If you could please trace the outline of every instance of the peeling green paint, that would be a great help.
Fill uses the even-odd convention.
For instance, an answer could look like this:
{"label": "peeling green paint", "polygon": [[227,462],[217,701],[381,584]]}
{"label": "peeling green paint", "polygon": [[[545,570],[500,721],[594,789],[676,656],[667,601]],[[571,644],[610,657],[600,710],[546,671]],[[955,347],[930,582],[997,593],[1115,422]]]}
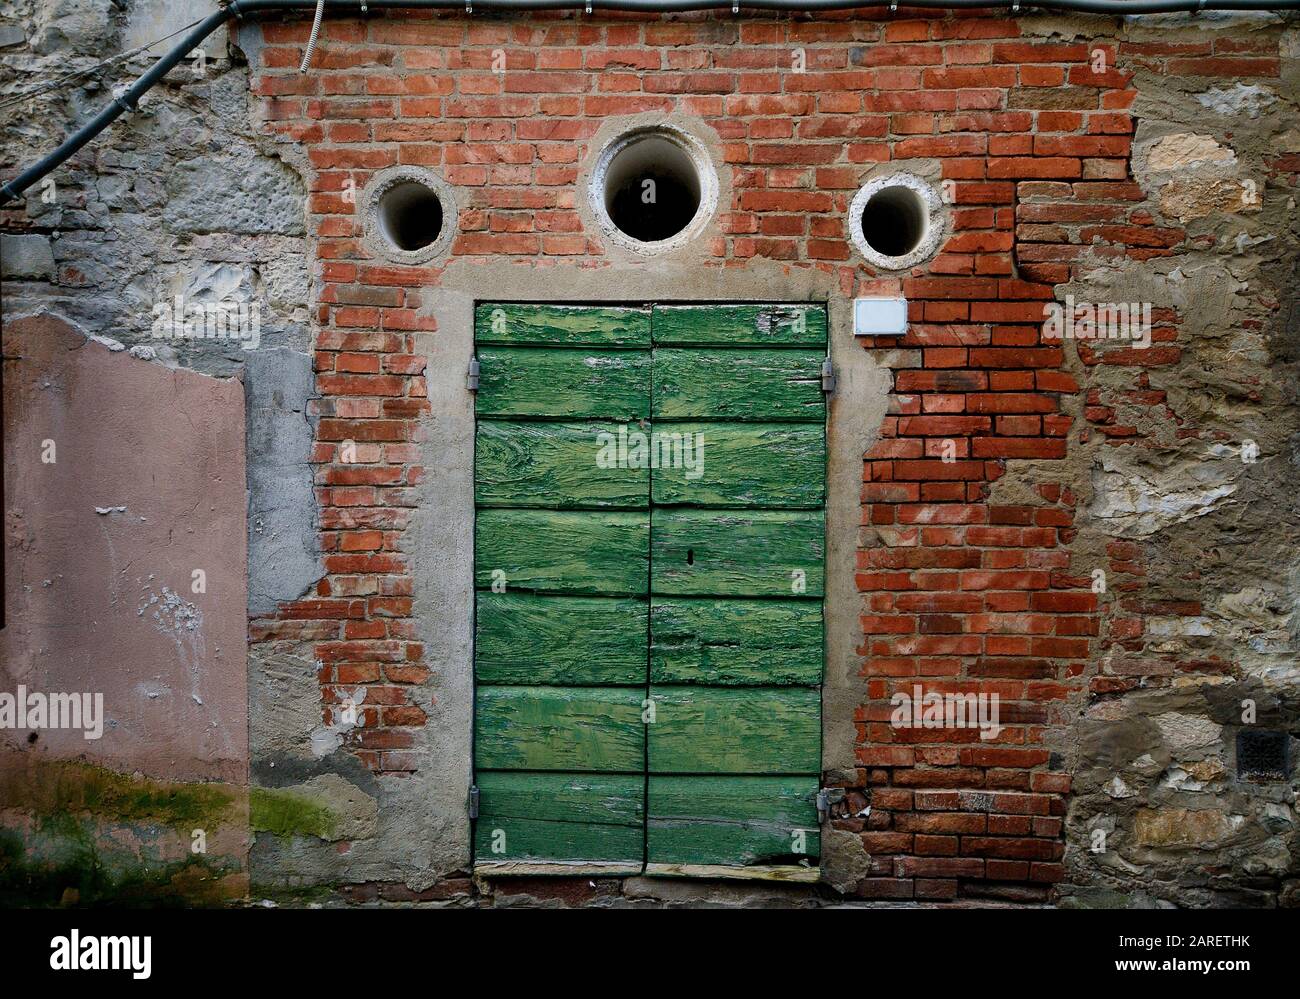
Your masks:
{"label": "peeling green paint", "polygon": [[329,839],[333,836],[338,818],[331,810],[310,797],[285,790],[252,787],[250,791],[250,822],[254,831],[267,832],[284,837],[296,835]]}

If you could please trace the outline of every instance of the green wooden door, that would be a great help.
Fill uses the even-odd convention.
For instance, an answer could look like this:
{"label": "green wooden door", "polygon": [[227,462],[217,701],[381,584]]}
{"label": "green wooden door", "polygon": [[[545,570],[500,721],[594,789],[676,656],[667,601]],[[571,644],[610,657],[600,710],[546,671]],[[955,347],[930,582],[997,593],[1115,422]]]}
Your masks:
{"label": "green wooden door", "polygon": [[819,376],[827,345],[825,310],[801,306],[663,306],[628,308],[488,304],[476,316],[480,377],[476,455],[476,781],[481,797],[475,840],[477,868],[488,873],[542,871],[815,877],[819,848],[815,799],[819,776],[825,480],[825,406]]}

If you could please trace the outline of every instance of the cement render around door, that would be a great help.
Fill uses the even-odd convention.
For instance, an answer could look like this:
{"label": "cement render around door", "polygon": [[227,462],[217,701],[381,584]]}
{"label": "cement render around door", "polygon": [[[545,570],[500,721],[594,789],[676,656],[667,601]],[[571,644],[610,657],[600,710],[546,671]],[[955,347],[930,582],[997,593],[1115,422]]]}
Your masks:
{"label": "cement render around door", "polygon": [[[416,777],[438,822],[430,833],[436,866],[445,872],[468,869],[472,859],[467,803],[472,779],[473,670],[474,398],[465,381],[474,349],[474,306],[485,300],[602,304],[632,301],[824,303],[828,312],[829,349],[838,385],[828,401],[826,528],[826,660],[822,693],[822,772],[827,780],[855,769],[855,711],[866,698],[859,650],[861,602],[853,579],[860,532],[863,455],[874,444],[886,413],[891,381],[888,354],[869,354],[852,334],[852,301],[841,296],[833,275],[758,262],[734,272],[682,260],[600,270],[541,270],[508,263],[452,262],[430,294],[437,332],[421,336],[420,347],[428,359],[427,382],[431,410],[421,447],[426,474],[414,518],[415,613],[430,662],[435,665],[434,708],[427,734],[430,768]],[[823,831],[822,868],[836,865],[837,840]]]}

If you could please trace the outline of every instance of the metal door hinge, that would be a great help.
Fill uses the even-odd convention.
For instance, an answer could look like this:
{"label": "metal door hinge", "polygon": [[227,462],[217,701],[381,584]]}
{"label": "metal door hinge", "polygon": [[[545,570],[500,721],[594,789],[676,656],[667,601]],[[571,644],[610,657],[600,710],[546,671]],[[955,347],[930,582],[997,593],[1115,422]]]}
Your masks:
{"label": "metal door hinge", "polygon": [[480,361],[476,358],[471,358],[467,376],[467,386],[470,391],[477,391],[479,387],[480,373]]}
{"label": "metal door hinge", "polygon": [[469,818],[476,819],[479,817],[479,803],[480,793],[479,788],[475,785],[471,785],[469,790],[468,803]]}
{"label": "metal door hinge", "polygon": [[822,389],[824,393],[829,394],[834,393],[836,386],[836,377],[832,361],[830,357],[826,357],[823,362],[821,371],[822,379]]}
{"label": "metal door hinge", "polygon": [[818,791],[816,798],[816,804],[819,823],[823,823],[828,819],[832,805],[841,803],[845,798],[845,790],[841,788],[823,788]]}

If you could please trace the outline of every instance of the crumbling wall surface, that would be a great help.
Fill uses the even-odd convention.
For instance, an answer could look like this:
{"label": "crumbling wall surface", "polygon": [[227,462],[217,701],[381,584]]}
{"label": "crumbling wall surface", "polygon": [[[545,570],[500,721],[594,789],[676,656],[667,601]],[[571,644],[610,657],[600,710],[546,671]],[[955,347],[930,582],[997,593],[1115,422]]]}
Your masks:
{"label": "crumbling wall surface", "polygon": [[[846,792],[823,836],[823,867],[833,888],[862,898],[1056,900],[1068,905],[1295,905],[1298,879],[1296,602],[1297,350],[1297,23],[1284,15],[1114,18],[931,11],[662,16],[389,11],[327,21],[310,70],[299,72],[311,21],[288,15],[241,23],[233,43],[223,36],[3,218],[6,314],[55,307],[85,329],[165,365],[245,380],[249,494],[249,704],[253,880],[271,888],[351,882],[358,898],[441,899],[467,892],[471,590],[459,585],[472,529],[469,452],[455,444],[473,414],[463,381],[472,303],[511,287],[529,301],[599,285],[599,296],[762,298],[755,286],[824,289],[833,313],[858,295],[907,296],[909,334],[863,341],[890,406],[865,457],[854,589],[862,611],[828,670],[824,782]],[[718,171],[718,211],[692,243],[655,259],[612,245],[590,210],[585,183],[606,140],[658,116],[699,137]],[[3,89],[20,90],[192,21],[203,3],[18,2],[0,21]],[[901,168],[923,176],[945,199],[942,251],[904,273],[875,270],[849,239],[848,206],[860,185]],[[398,165],[433,170],[454,194],[456,227],[442,256],[414,263],[377,252],[364,195],[378,172]],[[32,160],[144,62],[139,58],[1,110],[6,167]],[[998,735],[895,725],[892,698],[922,689],[999,696]],[[1047,338],[1048,307],[1151,306],[1150,343]],[[238,336],[179,336],[162,318],[226,301],[246,306]],[[208,806],[197,799],[162,817],[180,824]],[[156,815],[155,789],[140,789],[135,814]]]}
{"label": "crumbling wall surface", "polygon": [[[1110,258],[1101,244],[1082,255],[1058,294],[1092,302],[1145,302],[1154,305],[1154,345],[1142,352],[1114,344],[1080,344],[1069,360],[1085,391],[1071,464],[1079,511],[1071,571],[1104,582],[1102,625],[1078,719],[1055,742],[1074,778],[1067,834],[1065,905],[1300,905],[1300,833],[1297,829],[1297,738],[1300,734],[1300,506],[1300,412],[1296,408],[1300,326],[1300,223],[1296,214],[1300,163],[1300,33],[1223,18],[1172,17],[1129,23],[1119,45],[1120,67],[1132,74],[1134,133],[1128,253]],[[1116,220],[1096,218],[1078,242],[1103,244]],[[1040,209],[1035,221],[1052,221],[1051,209]],[[1030,201],[1057,201],[1047,190]],[[1073,210],[1058,203],[1060,221]]]}
{"label": "crumbling wall surface", "polygon": [[[51,309],[86,331],[176,370],[242,379],[246,390],[245,409],[227,416],[247,449],[247,568],[248,613],[261,614],[309,589],[321,575],[310,455],[315,417],[309,320],[313,266],[308,262],[302,151],[266,141],[250,103],[246,52],[222,28],[107,132],[28,192],[21,206],[3,211],[4,306],[6,318]],[[213,10],[205,0],[61,0],[57,3],[21,0],[0,8],[0,159],[8,172],[31,163],[110,99],[114,89],[137,77],[178,40],[177,31]],[[283,656],[246,662],[258,704],[271,704],[283,681],[315,678],[314,656],[307,654],[286,667]],[[102,60],[153,42],[152,49],[92,70]],[[84,75],[20,100],[57,77],[84,71]],[[166,439],[179,414],[159,422],[149,429]],[[208,512],[207,497],[194,493],[195,513]],[[230,555],[245,550],[243,542],[226,539]],[[274,723],[255,708],[253,726]],[[246,33],[255,53],[260,34]],[[171,723],[163,723],[155,736],[164,739]]]}
{"label": "crumbling wall surface", "polygon": [[[169,369],[44,314],[6,322],[4,363],[5,573],[6,627],[0,631],[0,695],[9,700],[0,739],[0,895],[30,900],[171,895],[205,900],[246,890],[248,746],[247,741],[245,499],[242,388],[238,381]],[[81,710],[53,706],[70,694]]]}
{"label": "crumbling wall surface", "polygon": [[[245,52],[221,29],[140,101],[139,106],[27,193],[21,208],[4,210],[2,246],[6,314],[23,315],[50,307],[93,335],[103,335],[171,365],[220,376],[240,375],[248,389],[251,560],[250,605],[255,614],[302,593],[320,575],[309,465],[311,368],[308,316],[312,270],[306,256],[305,190],[294,148],[267,144],[250,110]],[[206,2],[62,0],[9,3],[0,14],[0,160],[8,171],[35,161],[176,43],[179,30],[211,12]],[[151,48],[95,69],[102,61],[150,44]]]}
{"label": "crumbling wall surface", "polygon": [[[677,267],[814,269],[833,278],[841,296],[904,294],[911,304],[908,336],[866,342],[876,363],[892,369],[891,406],[865,464],[856,585],[862,604],[853,683],[826,702],[826,731],[854,734],[825,746],[826,781],[846,791],[825,838],[824,864],[834,888],[867,898],[1041,900],[1280,904],[1293,897],[1295,812],[1289,762],[1276,773],[1241,767],[1239,728],[1225,709],[1256,689],[1261,744],[1291,750],[1295,721],[1286,533],[1239,529],[1243,519],[1285,519],[1294,413],[1285,367],[1294,207],[1295,27],[1283,16],[1129,19],[932,12],[883,20],[857,12],[734,19],[705,13],[646,19],[430,12],[329,22],[311,75],[297,73],[310,25],[294,18],[264,24],[253,83],[269,133],[309,149],[310,227],[322,265],[316,449],[325,575],[313,594],[254,624],[259,647],[318,660],[324,732],[385,787],[416,786],[458,762],[434,750],[469,666],[463,655],[427,659],[458,613],[420,551],[419,520],[460,509],[421,510],[419,484],[455,409],[425,364],[462,356],[441,342],[465,321],[454,296],[491,297],[501,263],[546,275],[576,273],[605,288],[646,288],[642,275],[659,275],[670,298]],[[696,133],[719,163],[719,213],[695,242],[648,260],[612,244],[588,210],[585,184],[604,140],[655,115]],[[863,182],[905,167],[943,191],[948,231],[940,254],[900,274],[873,270],[848,239],[848,203]],[[456,192],[457,228],[442,258],[418,263],[377,253],[364,193],[378,171],[400,165],[428,167]],[[892,698],[921,688],[1000,697],[1001,730],[993,736],[895,724]],[[1100,344],[1046,333],[1047,308],[1078,302],[1151,306],[1150,341]],[[302,856],[295,878],[322,864],[350,879],[418,870],[387,863],[398,830],[381,799],[377,839],[305,855],[302,837],[276,849]],[[450,801],[430,871],[455,860],[465,824]],[[1252,465],[1238,461],[1247,428],[1263,457]],[[301,761],[310,734],[303,713],[295,753]],[[1219,530],[1219,547],[1195,547]]]}
{"label": "crumbling wall surface", "polygon": [[[5,210],[4,267],[6,313],[20,316],[50,306],[89,333],[107,335],[129,346],[149,345],[166,361],[218,376],[238,373],[249,350],[262,346],[308,349],[307,313],[311,268],[305,263],[304,188],[296,165],[264,150],[249,111],[246,57],[222,29],[208,39],[202,58],[192,56],[142,99],[140,105],[26,194],[22,208]],[[203,0],[109,2],[105,0],[18,0],[0,10],[0,160],[8,172],[32,163],[110,100],[115,88],[135,79],[178,40],[174,37],[144,52],[92,71],[100,61],[166,37],[212,10]],[[159,321],[179,298],[182,309],[225,302],[257,306],[257,337],[175,335]],[[86,74],[50,87],[52,80],[79,72]]]}
{"label": "crumbling wall surface", "polygon": [[[320,575],[310,466],[312,385],[308,309],[312,298],[299,150],[267,143],[250,108],[246,52],[221,28],[112,127],[26,193],[22,206],[4,210],[1,252],[7,316],[52,309],[92,335],[104,336],[173,367],[242,379],[248,391],[250,607],[256,614],[303,593]],[[36,161],[177,42],[181,29],[212,12],[206,0],[61,0],[57,4],[23,0],[0,9],[0,161],[8,172]],[[102,61],[150,44],[151,48],[95,69]]]}

